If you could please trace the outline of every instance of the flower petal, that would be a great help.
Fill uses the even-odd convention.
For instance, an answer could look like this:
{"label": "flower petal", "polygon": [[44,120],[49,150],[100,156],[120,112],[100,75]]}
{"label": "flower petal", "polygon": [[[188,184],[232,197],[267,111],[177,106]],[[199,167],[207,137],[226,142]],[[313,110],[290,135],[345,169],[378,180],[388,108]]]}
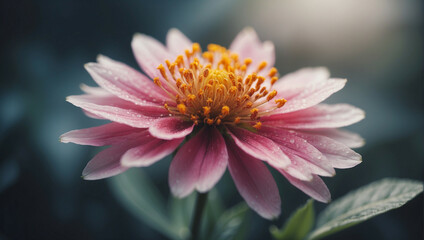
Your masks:
{"label": "flower petal", "polygon": [[[340,90],[344,87],[346,83],[346,79],[329,79],[325,81],[319,81],[308,84],[300,88],[293,90],[288,96],[284,95],[284,89],[275,87],[278,93],[277,98],[284,98],[288,100],[284,107],[277,109],[272,113],[277,114],[292,112],[308,108],[314,106],[318,104],[326,99],[334,93]],[[271,101],[262,108],[267,108],[274,107],[276,104]]]}
{"label": "flower petal", "polygon": [[237,35],[233,41],[230,46],[230,51],[240,54],[241,60],[248,57],[252,57],[253,56],[256,49],[256,47],[260,46],[261,43],[254,29],[250,28],[245,28]]}
{"label": "flower petal", "polygon": [[121,165],[119,160],[124,153],[130,146],[125,146],[119,145],[121,146],[113,146],[104,150],[99,153],[91,160],[89,162],[84,169],[82,175],[85,180],[96,180],[105,178],[113,176],[121,173],[127,170],[128,168]]}
{"label": "flower petal", "polygon": [[211,189],[218,181],[224,173],[227,165],[228,155],[224,140],[222,136],[216,128],[212,127],[204,127],[196,136],[192,138],[179,149],[170,166],[169,175],[169,183],[173,195],[180,197],[184,197],[190,194],[195,188],[201,192],[205,192]]}
{"label": "flower petal", "polygon": [[154,163],[160,160],[173,152],[180,144],[183,140],[183,138],[175,139],[169,141],[155,138],[150,136],[148,141],[142,141],[141,145],[134,148],[130,149],[122,156],[121,160],[121,164],[126,167],[142,167],[149,166]]}
{"label": "flower petal", "polygon": [[177,29],[173,28],[168,31],[168,33],[166,37],[166,44],[168,48],[172,53],[176,54],[180,54],[184,53],[184,50],[189,49],[191,49],[192,45],[192,42],[181,32]]}
{"label": "flower petal", "polygon": [[80,84],[80,87],[83,92],[87,94],[94,95],[114,95],[104,89],[100,87],[95,87],[89,86],[85,84]]}
{"label": "flower petal", "polygon": [[234,140],[236,145],[244,151],[250,155],[261,160],[266,161],[271,165],[278,168],[283,168],[287,167],[290,163],[290,159],[282,152],[278,145],[268,138],[260,135],[238,127],[228,127],[228,132]]}
{"label": "flower petal", "polygon": [[310,132],[314,134],[325,136],[342,143],[351,148],[356,148],[361,147],[365,144],[365,140],[359,135],[355,133],[346,130],[336,129],[320,129],[316,130],[308,130],[308,132]]}
{"label": "flower petal", "polygon": [[159,77],[161,78],[160,73],[157,68],[160,64],[164,64],[165,60],[170,58],[170,54],[162,43],[151,37],[143,34],[136,34],[133,38],[131,45],[135,56],[138,63],[142,69],[148,76],[152,78]]}
{"label": "flower petal", "polygon": [[328,69],[324,67],[317,67],[315,68],[303,68],[294,72],[285,75],[275,83],[274,87],[278,92],[280,96],[285,98],[290,99],[301,92],[306,86],[310,84],[314,84],[328,80],[330,76],[330,73]]}
{"label": "flower petal", "polygon": [[230,173],[238,190],[249,206],[261,216],[268,219],[272,219],[279,216],[281,211],[281,203],[278,188],[271,174],[264,163],[241,150],[235,143],[230,140],[226,141],[228,147],[229,159],[228,165]]}
{"label": "flower petal", "polygon": [[154,121],[168,113],[163,107],[149,106],[137,106],[131,103],[113,96],[77,95],[79,96],[71,96],[67,97],[67,101],[78,107],[79,107],[92,114],[99,117],[138,128],[148,128]]}
{"label": "flower petal", "polygon": [[147,129],[135,128],[126,125],[115,123],[111,123],[100,126],[89,128],[70,131],[60,136],[60,141],[66,143],[70,142],[82,145],[101,146],[111,145],[126,141],[134,139],[142,133],[147,131]]}
{"label": "flower petal", "polygon": [[315,106],[299,111],[282,114],[277,114],[261,118],[264,123],[277,127],[281,127],[291,129],[309,129],[332,128],[337,128],[347,126],[355,123],[361,120],[365,117],[365,113],[360,109],[347,104],[336,104],[332,105],[320,104]]}
{"label": "flower petal", "polygon": [[268,127],[262,127],[258,133],[272,140],[279,145],[285,155],[289,155],[292,162],[294,168],[298,169],[303,167],[305,169],[299,171],[305,171],[305,175],[308,172],[314,173],[323,176],[331,176],[335,175],[335,171],[331,164],[321,152],[312,145],[308,143],[304,138],[298,137],[294,131],[290,131],[283,129],[274,128]]}
{"label": "flower petal", "polygon": [[251,28],[244,28],[236,37],[232,43],[230,47],[230,51],[237,53],[242,61],[247,58],[251,58],[252,62],[247,70],[247,74],[255,71],[259,64],[263,61],[267,61],[267,67],[261,71],[266,71],[274,65],[275,61],[275,51],[273,43],[268,41],[262,43],[258,37],[255,31]]}
{"label": "flower petal", "polygon": [[318,201],[322,202],[327,203],[331,201],[331,195],[327,187],[321,178],[315,175],[313,175],[313,179],[309,181],[302,181],[298,179],[291,176],[283,171],[280,171],[286,178],[290,183],[302,191],[306,194]]}
{"label": "flower petal", "polygon": [[346,168],[350,168],[355,166],[361,163],[362,159],[361,155],[355,152],[345,145],[339,142],[327,137],[305,132],[297,132],[297,135],[306,140],[321,152],[332,165],[333,167],[342,169]]}
{"label": "flower petal", "polygon": [[304,159],[294,154],[288,153],[284,153],[290,158],[291,162],[289,166],[284,169],[276,169],[282,171],[283,170],[292,176],[300,180],[304,181],[308,181],[312,180],[313,177],[311,169],[311,166],[314,166]]}
{"label": "flower petal", "polygon": [[99,63],[89,63],[84,66],[95,81],[103,88],[120,98],[134,103],[138,105],[162,105],[164,101],[170,99],[163,90],[158,87],[148,78],[132,68],[122,63],[110,59],[99,54],[98,59]]}
{"label": "flower petal", "polygon": [[169,117],[165,118],[162,118],[158,120],[149,127],[149,132],[155,137],[162,139],[167,139],[167,140],[184,137],[192,132],[194,125],[192,121],[184,121],[178,118],[174,117]]}

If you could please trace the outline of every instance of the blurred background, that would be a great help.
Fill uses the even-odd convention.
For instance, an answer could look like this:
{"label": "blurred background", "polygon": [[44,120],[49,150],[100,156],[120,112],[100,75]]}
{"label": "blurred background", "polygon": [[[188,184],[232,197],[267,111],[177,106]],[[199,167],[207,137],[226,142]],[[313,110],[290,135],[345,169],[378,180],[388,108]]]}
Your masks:
{"label": "blurred background", "polygon": [[[261,39],[274,42],[277,55],[276,66],[282,75],[306,66],[327,66],[335,77],[348,78],[348,83],[342,91],[332,96],[327,102],[346,102],[364,109],[367,115],[365,120],[349,128],[361,134],[366,140],[366,146],[356,150],[363,156],[363,163],[353,169],[339,170],[334,178],[325,179],[335,199],[358,187],[385,177],[398,177],[422,180],[424,171],[424,155],[423,2],[418,0],[320,0],[314,1],[302,0],[260,1],[248,0],[182,1],[160,0],[151,1],[77,0],[16,0],[0,2],[0,239],[168,239],[138,219],[117,197],[114,180],[84,181],[79,177],[87,161],[98,152],[98,148],[59,143],[58,139],[61,134],[70,130],[100,125],[101,121],[87,118],[80,110],[65,101],[65,96],[80,94],[79,83],[95,85],[82,65],[96,59],[96,55],[100,53],[138,68],[130,47],[133,34],[139,32],[150,35],[163,42],[169,28],[176,27],[204,47],[211,42],[228,46],[237,33],[247,26],[254,27]],[[423,194],[402,207],[328,238],[333,239],[423,239]],[[282,198],[282,215],[277,221],[268,222],[251,211],[248,239],[270,239],[268,228],[271,224],[281,225],[291,212],[307,200],[307,196],[289,184],[284,178],[274,173]],[[144,170],[164,198],[168,197],[167,174],[170,158]],[[227,172],[217,187],[224,206],[229,207],[242,200]],[[324,209],[325,204],[315,203],[316,210]]]}

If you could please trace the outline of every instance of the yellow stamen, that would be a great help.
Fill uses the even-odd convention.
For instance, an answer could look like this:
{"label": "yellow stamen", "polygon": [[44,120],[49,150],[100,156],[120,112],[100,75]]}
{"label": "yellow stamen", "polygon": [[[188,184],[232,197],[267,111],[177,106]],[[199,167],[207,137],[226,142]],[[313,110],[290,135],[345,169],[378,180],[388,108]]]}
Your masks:
{"label": "yellow stamen", "polygon": [[192,94],[190,94],[187,96],[188,100],[193,101],[196,99],[196,96]]}
{"label": "yellow stamen", "polygon": [[259,120],[258,122],[255,123],[255,125],[253,125],[254,128],[258,130],[261,128],[262,124]]}
{"label": "yellow stamen", "polygon": [[[165,91],[172,99],[175,95],[175,103],[170,106],[166,102],[163,107],[168,110],[170,114],[180,117],[195,124],[215,125],[249,123],[256,129],[260,129],[262,123],[258,120],[263,116],[270,115],[273,110],[283,106],[287,100],[283,98],[275,100],[276,105],[272,108],[263,108],[264,104],[274,99],[278,95],[276,90],[272,89],[272,85],[277,81],[278,70],[272,66],[268,72],[262,73],[269,66],[266,61],[255,61],[256,69],[250,68],[253,62],[251,58],[240,59],[239,55],[228,50],[220,45],[214,44],[208,45],[207,50],[202,53],[199,43],[194,43],[181,54],[177,56],[174,62],[166,60],[157,67],[160,74],[153,79],[154,83]],[[247,75],[248,68],[253,71]]]}
{"label": "yellow stamen", "polygon": [[267,65],[267,63],[268,62],[264,61],[260,63],[258,67],[257,72],[259,72],[264,69]]}
{"label": "yellow stamen", "polygon": [[258,113],[258,109],[256,108],[254,108],[250,110],[251,116],[249,117],[253,120],[257,117]]}
{"label": "yellow stamen", "polygon": [[231,109],[227,106],[223,106],[221,112],[222,115],[225,116],[229,114],[230,110]]}
{"label": "yellow stamen", "polygon": [[212,125],[214,122],[214,120],[209,118],[206,118],[206,122],[208,125]]}
{"label": "yellow stamen", "polygon": [[167,80],[168,80],[165,70],[164,66],[161,64],[156,68],[159,69],[160,72],[163,77]]}
{"label": "yellow stamen", "polygon": [[208,116],[210,113],[210,107],[206,106],[204,106],[203,109],[203,114],[204,116]]}
{"label": "yellow stamen", "polygon": [[156,85],[160,87],[161,87],[161,83],[158,77],[155,77],[153,80]]}
{"label": "yellow stamen", "polygon": [[193,43],[192,45],[192,49],[193,53],[200,52],[201,49],[199,44],[197,43]]}
{"label": "yellow stamen", "polygon": [[272,92],[268,94],[267,99],[267,101],[269,101],[273,99],[277,94],[277,92],[278,91],[274,90]]}
{"label": "yellow stamen", "polygon": [[185,114],[187,110],[186,106],[182,103],[180,104],[178,104],[177,107],[179,111],[181,114]]}
{"label": "yellow stamen", "polygon": [[275,84],[275,82],[279,79],[276,77],[272,77],[271,80],[271,86]]}
{"label": "yellow stamen", "polygon": [[244,60],[244,64],[247,66],[248,66],[252,63],[252,59],[251,58],[247,58]]}
{"label": "yellow stamen", "polygon": [[279,99],[275,100],[276,105],[277,103],[277,108],[280,108],[284,106],[287,101],[286,99],[282,98],[283,99]]}

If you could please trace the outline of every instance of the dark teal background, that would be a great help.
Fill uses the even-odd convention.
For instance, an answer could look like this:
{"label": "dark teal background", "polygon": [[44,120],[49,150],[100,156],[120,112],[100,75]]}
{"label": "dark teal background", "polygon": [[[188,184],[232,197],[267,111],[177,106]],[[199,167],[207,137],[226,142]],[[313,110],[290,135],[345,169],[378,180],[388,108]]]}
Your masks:
{"label": "dark teal background", "polygon": [[[109,180],[85,181],[79,177],[87,161],[100,149],[92,147],[63,144],[58,141],[60,135],[69,130],[100,125],[102,121],[87,118],[80,110],[65,101],[67,95],[80,94],[79,83],[95,85],[82,65],[96,59],[96,55],[100,53],[138,68],[131,51],[130,44],[133,34],[139,32],[153,36],[163,42],[169,28],[176,27],[204,47],[211,42],[228,46],[239,31],[248,26],[254,27],[262,40],[270,40],[275,43],[277,54],[276,66],[282,75],[306,66],[327,66],[334,76],[349,79],[345,89],[331,97],[328,103],[347,102],[364,109],[368,115],[365,120],[349,128],[361,134],[367,141],[366,146],[357,150],[363,157],[363,163],[353,169],[339,170],[334,178],[326,179],[334,200],[352,190],[384,177],[398,177],[422,180],[424,171],[424,118],[423,40],[422,2],[417,0],[397,1],[388,0],[360,1],[317,1],[312,6],[304,1],[244,1],[240,0],[194,1],[124,1],[102,0],[85,1],[69,0],[16,0],[0,2],[0,239],[165,239],[162,235],[140,222],[125,210],[115,198],[110,189]],[[423,239],[423,199],[422,194],[402,208],[385,214],[333,236],[328,239]],[[281,225],[294,209],[306,202],[307,196],[292,186],[281,176],[273,171],[282,196],[282,215],[277,221],[268,222],[251,211],[251,225],[248,239],[269,239],[268,227],[272,224]],[[167,171],[170,160],[166,160],[146,169],[164,196],[168,196]],[[227,207],[242,201],[227,172],[217,186]],[[317,210],[324,208],[325,204],[315,203]]]}

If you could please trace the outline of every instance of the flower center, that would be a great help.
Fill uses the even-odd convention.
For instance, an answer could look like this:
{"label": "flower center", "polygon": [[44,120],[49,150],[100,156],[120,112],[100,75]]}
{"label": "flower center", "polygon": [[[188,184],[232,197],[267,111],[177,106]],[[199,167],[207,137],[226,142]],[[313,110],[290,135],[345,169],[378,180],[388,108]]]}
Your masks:
{"label": "flower center", "polygon": [[165,61],[167,68],[160,64],[157,68],[160,72],[161,77],[154,78],[154,83],[163,89],[171,98],[175,99],[175,103],[167,103],[163,106],[172,114],[193,121],[196,125],[201,124],[214,125],[248,123],[257,129],[261,127],[260,117],[267,115],[277,108],[281,108],[287,101],[283,98],[275,100],[275,104],[270,107],[264,105],[277,95],[277,90],[271,90],[273,85],[277,80],[277,69],[273,67],[267,70],[267,62],[263,61],[254,65],[251,58],[247,58],[240,61],[239,56],[223,47],[215,44],[208,45],[208,50],[202,53],[199,44],[194,43],[191,49],[187,49],[184,55],[179,55],[174,62]]}

